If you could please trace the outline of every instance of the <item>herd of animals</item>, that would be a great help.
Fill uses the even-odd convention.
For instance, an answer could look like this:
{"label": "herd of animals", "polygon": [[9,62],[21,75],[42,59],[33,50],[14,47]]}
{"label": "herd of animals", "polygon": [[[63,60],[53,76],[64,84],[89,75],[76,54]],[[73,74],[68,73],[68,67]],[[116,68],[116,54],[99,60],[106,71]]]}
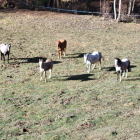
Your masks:
{"label": "herd of animals", "polygon": [[[95,67],[95,65],[98,61],[99,66],[99,70],[101,70],[101,58],[103,58],[101,54],[101,52],[98,52],[96,51],[91,54],[87,53],[88,54],[84,54],[84,63],[88,64],[87,65],[88,70],[87,73],[91,72],[90,71],[91,65],[94,64],[93,68],[92,69],[96,68]],[[126,77],[127,79],[128,70],[130,70],[130,60],[126,59],[124,59],[120,60],[119,58],[115,58],[115,66],[117,74],[117,81],[119,78],[119,71],[120,73],[120,80],[121,82],[121,77],[124,76],[124,75],[126,71]],[[50,70],[49,71],[50,73],[49,78],[51,78],[51,74],[54,62],[50,59],[48,59],[44,62],[43,63],[43,59],[39,59],[39,63],[41,76],[40,81],[42,80],[43,73],[44,71],[45,77],[45,83],[46,81],[46,71]],[[60,39],[62,40],[57,41],[57,46],[58,56],[59,60],[63,55],[64,52],[64,56],[66,55],[67,41],[64,39]],[[9,56],[10,52],[11,44],[6,44],[2,43],[0,46],[1,56],[1,61],[3,58],[3,63],[5,63],[5,55],[8,55],[8,64],[9,62]],[[122,74],[123,72],[123,76]]]}

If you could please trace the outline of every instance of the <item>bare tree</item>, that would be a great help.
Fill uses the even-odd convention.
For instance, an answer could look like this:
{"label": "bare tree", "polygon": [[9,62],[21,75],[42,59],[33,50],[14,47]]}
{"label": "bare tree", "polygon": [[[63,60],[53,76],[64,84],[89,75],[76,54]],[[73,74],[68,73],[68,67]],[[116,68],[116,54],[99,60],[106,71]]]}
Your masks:
{"label": "bare tree", "polygon": [[129,2],[128,15],[129,16],[130,16],[132,7],[132,0],[129,1]]}
{"label": "bare tree", "polygon": [[104,0],[104,13],[106,13],[105,9],[106,5],[106,0]]}
{"label": "bare tree", "polygon": [[116,21],[116,0],[114,0],[114,18]]}
{"label": "bare tree", "polygon": [[57,9],[58,8],[59,8],[60,1],[58,0],[56,0]]}
{"label": "bare tree", "polygon": [[134,11],[135,1],[136,0],[133,0],[132,13]]}
{"label": "bare tree", "polygon": [[102,0],[100,0],[100,12],[101,14],[101,10],[102,6],[101,7],[102,3]]}
{"label": "bare tree", "polygon": [[50,7],[51,0],[48,0],[48,7]]}
{"label": "bare tree", "polygon": [[104,16],[106,12],[106,0],[104,0],[103,5],[102,12]]}
{"label": "bare tree", "polygon": [[54,8],[56,3],[55,0],[53,0],[53,6]]}
{"label": "bare tree", "polygon": [[119,1],[119,11],[117,21],[121,20],[120,19],[121,13],[121,5],[122,1],[120,0]]}

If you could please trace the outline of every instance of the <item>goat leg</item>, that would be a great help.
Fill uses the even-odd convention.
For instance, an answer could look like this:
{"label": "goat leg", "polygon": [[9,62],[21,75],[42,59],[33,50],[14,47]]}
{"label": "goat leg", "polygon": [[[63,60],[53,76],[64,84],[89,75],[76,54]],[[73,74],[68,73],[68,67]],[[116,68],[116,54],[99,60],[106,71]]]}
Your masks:
{"label": "goat leg", "polygon": [[45,84],[46,82],[46,71],[44,71],[45,77]]}
{"label": "goat leg", "polygon": [[41,71],[41,75],[40,82],[42,79],[43,71],[42,73]]}
{"label": "goat leg", "polygon": [[58,59],[60,59],[60,51],[58,51]]}
{"label": "goat leg", "polygon": [[121,69],[120,72],[120,80],[121,82],[122,71]]}
{"label": "goat leg", "polygon": [[124,78],[127,78],[128,70],[127,68],[126,73],[126,77]]}
{"label": "goat leg", "polygon": [[66,47],[64,50],[64,53],[65,51],[64,56],[66,56]]}
{"label": "goat leg", "polygon": [[51,78],[51,69],[48,71],[50,72],[49,79]]}
{"label": "goat leg", "polygon": [[61,49],[61,59],[63,55],[63,51]]}
{"label": "goat leg", "polygon": [[94,69],[96,65],[95,63],[92,69]]}
{"label": "goat leg", "polygon": [[119,71],[117,71],[117,81],[119,78]]}
{"label": "goat leg", "polygon": [[99,70],[101,70],[101,61],[98,61],[99,66]]}
{"label": "goat leg", "polygon": [[3,60],[4,62],[3,63],[5,64],[5,53],[3,56]]}
{"label": "goat leg", "polygon": [[91,64],[88,64],[88,69],[87,73],[90,73],[90,70]]}
{"label": "goat leg", "polygon": [[9,64],[9,51],[8,53],[8,60],[7,60]]}

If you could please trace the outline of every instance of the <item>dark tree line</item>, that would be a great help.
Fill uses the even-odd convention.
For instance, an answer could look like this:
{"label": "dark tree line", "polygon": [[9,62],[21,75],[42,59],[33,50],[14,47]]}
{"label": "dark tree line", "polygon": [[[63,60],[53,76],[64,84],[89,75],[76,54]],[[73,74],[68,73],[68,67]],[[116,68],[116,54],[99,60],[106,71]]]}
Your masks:
{"label": "dark tree line", "polygon": [[[110,17],[115,19],[116,20],[120,20],[121,17],[125,15],[129,16],[134,15],[140,15],[140,0],[0,0],[0,4],[2,5],[2,3],[7,3],[4,5],[8,5],[10,7],[15,7],[13,6],[20,8],[26,8],[33,9],[33,10],[37,7],[27,6],[26,4],[32,5],[36,5],[41,6],[50,7],[62,9],[76,10],[80,11],[84,11],[97,12],[102,15],[106,17]],[[39,10],[41,10],[40,8]]]}

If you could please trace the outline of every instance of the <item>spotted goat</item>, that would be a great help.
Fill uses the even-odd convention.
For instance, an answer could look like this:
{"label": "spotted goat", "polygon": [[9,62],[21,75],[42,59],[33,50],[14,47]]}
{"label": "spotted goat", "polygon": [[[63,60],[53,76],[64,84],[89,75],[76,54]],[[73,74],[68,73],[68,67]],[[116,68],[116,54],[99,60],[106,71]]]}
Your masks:
{"label": "spotted goat", "polygon": [[[130,71],[130,60],[126,59],[124,59],[120,60],[119,58],[115,58],[115,66],[117,74],[117,81],[119,78],[119,71],[120,73],[120,82],[121,80],[122,75],[124,78],[125,73],[126,71],[126,75],[125,78],[127,78],[128,70]],[[123,71],[123,75],[122,74]]]}
{"label": "spotted goat", "polygon": [[53,66],[53,61],[51,59],[47,59],[44,63],[43,60],[44,59],[39,59],[39,63],[41,76],[40,81],[42,80],[43,73],[44,71],[45,77],[45,83],[46,81],[46,71],[50,70],[49,71],[50,73],[49,78],[50,80]]}

